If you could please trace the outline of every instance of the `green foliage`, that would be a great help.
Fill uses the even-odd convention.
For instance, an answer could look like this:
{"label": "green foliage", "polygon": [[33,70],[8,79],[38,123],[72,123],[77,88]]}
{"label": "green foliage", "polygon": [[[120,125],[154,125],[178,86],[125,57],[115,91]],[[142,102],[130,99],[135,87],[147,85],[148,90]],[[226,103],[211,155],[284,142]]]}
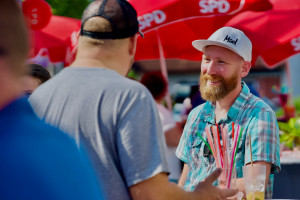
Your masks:
{"label": "green foliage", "polygon": [[52,9],[53,14],[55,15],[64,16],[80,19],[82,15],[83,11],[86,7],[91,1],[89,0],[46,0],[50,5]]}
{"label": "green foliage", "polygon": [[280,129],[283,133],[280,137],[280,142],[283,143],[291,149],[293,149],[294,146],[300,145],[300,144],[296,144],[299,142],[300,138],[300,117],[296,117],[298,118],[292,118],[287,122],[278,122],[279,127]]}
{"label": "green foliage", "polygon": [[284,115],[284,110],[281,108],[280,108],[275,112],[277,113],[275,113],[277,118],[278,118]]}
{"label": "green foliage", "polygon": [[138,75],[136,71],[135,73],[135,71],[131,69],[128,74],[127,77],[134,80],[138,80]]}
{"label": "green foliage", "polygon": [[294,99],[294,103],[296,111],[296,116],[300,114],[300,96],[299,96],[295,98]]}

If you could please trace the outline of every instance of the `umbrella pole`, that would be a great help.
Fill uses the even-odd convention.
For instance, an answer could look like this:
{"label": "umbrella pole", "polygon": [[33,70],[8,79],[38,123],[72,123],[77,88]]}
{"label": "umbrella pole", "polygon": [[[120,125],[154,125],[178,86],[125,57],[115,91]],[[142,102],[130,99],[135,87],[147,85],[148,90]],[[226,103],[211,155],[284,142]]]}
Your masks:
{"label": "umbrella pole", "polygon": [[[167,82],[168,83],[169,83],[168,78],[167,68],[166,61],[164,54],[163,48],[162,45],[158,32],[158,30],[156,29],[158,45],[160,58],[160,65],[161,71]],[[167,108],[171,111],[172,111],[172,103],[170,93],[168,88],[167,94],[165,98],[167,104]]]}
{"label": "umbrella pole", "polygon": [[291,74],[290,71],[290,62],[288,58],[285,62],[285,66],[284,64],[285,68],[286,75],[287,83],[287,84],[289,88],[292,88]]}

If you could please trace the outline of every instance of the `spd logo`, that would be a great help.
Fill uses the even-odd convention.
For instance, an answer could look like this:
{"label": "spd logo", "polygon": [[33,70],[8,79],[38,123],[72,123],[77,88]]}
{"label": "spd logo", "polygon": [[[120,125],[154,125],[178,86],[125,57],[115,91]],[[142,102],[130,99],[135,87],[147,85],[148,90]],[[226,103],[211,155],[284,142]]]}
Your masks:
{"label": "spd logo", "polygon": [[152,23],[158,24],[163,23],[166,19],[166,15],[163,11],[159,10],[156,10],[151,13],[148,13],[142,16],[138,17],[139,25],[140,30],[151,27]]}
{"label": "spd logo", "polygon": [[291,40],[291,44],[294,48],[294,51],[300,51],[300,36]]}
{"label": "spd logo", "polygon": [[200,12],[204,14],[219,13],[227,13],[230,9],[230,3],[228,1],[224,0],[200,0],[199,3],[200,8]]}

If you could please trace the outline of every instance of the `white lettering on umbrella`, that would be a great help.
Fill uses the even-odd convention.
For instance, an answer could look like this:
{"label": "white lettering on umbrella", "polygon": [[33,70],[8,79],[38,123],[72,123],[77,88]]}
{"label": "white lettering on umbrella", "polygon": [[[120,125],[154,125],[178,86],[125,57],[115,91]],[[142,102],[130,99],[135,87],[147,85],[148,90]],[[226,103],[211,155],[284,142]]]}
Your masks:
{"label": "white lettering on umbrella", "polygon": [[200,12],[204,14],[208,13],[212,13],[217,9],[218,12],[221,13],[225,13],[229,11],[230,9],[230,3],[228,1],[224,0],[217,1],[215,0],[200,0],[199,3],[200,9],[201,7]]}
{"label": "white lettering on umbrella", "polygon": [[37,12],[37,8],[33,8],[35,9],[32,9],[31,14],[31,23],[34,25],[38,24],[38,19],[37,21],[38,15],[38,14],[34,12]]}
{"label": "white lettering on umbrella", "polygon": [[292,46],[294,46],[294,51],[299,51],[300,49],[300,35],[299,37],[292,39],[291,42]]}
{"label": "white lettering on umbrella", "polygon": [[157,24],[163,23],[166,19],[166,15],[163,11],[159,10],[156,10],[151,13],[144,14],[143,16],[138,17],[139,25],[140,30],[142,30],[147,27],[151,27],[152,22],[155,22]]}

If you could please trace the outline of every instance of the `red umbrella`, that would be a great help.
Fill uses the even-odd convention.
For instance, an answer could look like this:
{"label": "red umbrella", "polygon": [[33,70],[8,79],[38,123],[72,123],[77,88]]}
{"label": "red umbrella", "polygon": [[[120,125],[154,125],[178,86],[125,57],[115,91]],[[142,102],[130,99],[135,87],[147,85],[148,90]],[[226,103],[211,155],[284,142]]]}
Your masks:
{"label": "red umbrella", "polygon": [[66,55],[66,51],[67,45],[64,41],[52,35],[45,33],[41,31],[37,31],[31,30],[30,33],[31,42],[30,57],[43,56],[48,56],[53,63],[56,62],[60,62],[64,61]]}
{"label": "red umbrella", "polygon": [[256,13],[250,12],[240,13],[225,25],[235,27],[244,31],[246,35],[250,38],[253,44],[253,63],[259,55],[260,55],[267,65],[271,68],[275,66],[280,62],[289,57],[300,52],[300,0],[270,0],[273,4],[273,9],[268,11]]}
{"label": "red umbrella", "polygon": [[140,28],[145,33],[145,38],[139,38],[138,41],[137,51],[135,60],[158,59],[162,57],[169,58],[175,58],[193,60],[200,60],[200,54],[191,47],[191,42],[196,39],[202,38],[206,38],[216,30],[221,27],[231,18],[238,13],[247,10],[253,10],[258,11],[270,9],[272,6],[268,0],[169,0],[165,1],[141,0],[128,0],[137,10],[139,16]]}
{"label": "red umbrella", "polygon": [[161,9],[166,7],[170,5],[171,4],[177,3],[179,0],[144,0],[128,0],[134,7],[137,11],[139,16],[143,15],[152,11],[156,9]]}
{"label": "red umbrella", "polygon": [[80,28],[81,22],[79,19],[72,18],[68,17],[58,16],[53,15],[50,20],[49,24],[44,28],[40,31],[53,35],[62,40],[68,40],[70,36],[73,32],[78,32]]}
{"label": "red umbrella", "polygon": [[[216,30],[221,27],[231,18],[238,13],[247,10],[253,10],[258,11],[270,9],[272,6],[268,0],[169,0],[165,1],[153,0],[128,0],[136,9],[139,17],[140,29],[144,32],[145,38],[138,37],[137,48],[135,59],[136,61],[148,59],[160,59],[162,73],[167,79],[167,71],[165,58],[173,58],[193,60],[201,60],[201,54],[191,46],[192,41],[201,38],[207,38]],[[169,109],[171,109],[171,101],[169,95],[167,101]]]}
{"label": "red umbrella", "polygon": [[49,24],[44,28],[38,31],[31,30],[31,37],[32,45],[31,53],[32,51],[31,57],[37,56],[41,51],[48,52],[49,56],[51,62],[65,62],[65,59],[68,58],[67,63],[71,63],[70,57],[74,56],[69,54],[75,51],[71,51],[76,47],[77,42],[76,37],[77,37],[77,33],[80,29],[80,24],[81,24],[80,20],[72,18],[59,16],[55,16],[53,15],[50,20]]}

